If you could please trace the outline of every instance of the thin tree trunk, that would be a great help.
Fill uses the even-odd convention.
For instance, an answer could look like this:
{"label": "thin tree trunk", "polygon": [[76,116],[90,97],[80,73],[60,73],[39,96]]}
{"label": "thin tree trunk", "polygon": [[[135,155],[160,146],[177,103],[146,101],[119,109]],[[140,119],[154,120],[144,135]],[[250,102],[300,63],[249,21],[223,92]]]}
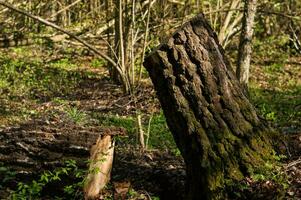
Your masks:
{"label": "thin tree trunk", "polygon": [[[105,1],[106,11],[106,25],[104,29],[104,30],[99,29],[97,32],[97,35],[100,35],[102,32],[107,31],[107,43],[108,41],[107,48],[107,54],[111,57],[116,51],[117,53],[116,48],[114,49],[115,51],[114,53],[112,50],[112,43],[110,34],[112,34],[108,30],[112,24],[113,26],[114,24],[115,32],[116,35],[116,28],[115,19],[111,20],[110,21],[110,16],[111,16],[113,11],[112,10],[113,4],[112,0],[107,0]],[[110,63],[108,63],[108,65],[110,77],[114,82],[119,82],[118,79],[118,73],[115,67]],[[115,62],[118,63],[118,59],[116,58],[115,57]],[[116,36],[115,38],[115,47],[116,47]],[[112,23],[110,22],[115,21]]]}
{"label": "thin tree trunk", "polygon": [[199,15],[191,21],[187,23],[166,42],[146,58],[144,64],[152,80],[170,129],[186,163],[187,179],[187,190],[186,199],[196,200],[201,199],[223,199],[223,191],[227,180],[238,181],[251,174],[256,169],[264,165],[266,159],[271,159],[273,150],[268,135],[273,132],[257,115],[254,108],[244,94],[227,60],[215,34],[202,15]]}
{"label": "thin tree trunk", "polygon": [[[151,8],[152,4],[150,3],[153,1],[149,0],[148,9],[146,25],[145,29],[143,45],[141,60],[143,63],[145,56],[146,50],[148,38],[149,28],[150,18]],[[139,71],[138,83],[140,83],[140,82],[142,78],[142,66],[140,66]]]}
{"label": "thin tree trunk", "polygon": [[126,39],[124,36],[124,31],[123,33],[124,27],[124,21],[123,16],[124,8],[123,10],[122,0],[114,0],[115,6],[115,45],[114,49],[117,55],[116,60],[120,68],[121,73],[116,73],[116,69],[115,71],[114,67],[110,74],[114,82],[118,83],[122,83],[124,93],[130,93],[131,91],[130,81],[128,75],[127,61],[126,52],[126,48],[125,43]]}
{"label": "thin tree trunk", "polygon": [[[124,91],[124,93],[129,93],[130,89],[130,84],[125,70],[124,53],[123,51],[121,58],[123,60],[119,62],[117,61],[113,61],[108,55],[104,54],[88,43],[75,35],[71,33],[60,27],[59,26],[37,16],[35,16],[31,14],[17,8],[10,4],[4,2],[4,1],[0,0],[0,5],[2,5],[14,11],[24,15],[37,21],[48,26],[49,26],[66,34],[72,38],[76,40],[88,48],[95,53],[108,61],[111,65],[118,76],[120,76],[119,80],[122,84]],[[119,3],[119,7],[123,6],[122,5],[122,2],[117,0]],[[119,18],[122,18],[122,13],[118,14]],[[120,37],[123,38],[121,32]],[[121,42],[124,39],[120,39]],[[123,43],[119,45],[123,46]],[[120,26],[123,24],[120,22],[118,23],[121,23]]]}
{"label": "thin tree trunk", "polygon": [[[111,58],[97,50],[97,49],[85,41],[73,34],[60,27],[59,26],[37,16],[35,16],[31,14],[17,8],[12,5],[5,2],[1,0],[0,3],[0,5],[2,5],[14,11],[24,15],[39,22],[43,24],[51,27],[57,30],[66,34],[71,38],[75,39],[76,40],[95,53],[105,59],[110,63],[116,68],[118,68],[118,64],[111,59]],[[119,72],[120,73],[121,73],[120,69]]]}
{"label": "thin tree trunk", "polygon": [[248,93],[248,89],[249,73],[251,57],[252,49],[252,40],[253,32],[254,20],[256,12],[256,8],[257,0],[244,0],[244,13],[242,26],[242,30],[240,38],[240,42],[239,46],[238,57],[236,75],[239,81],[243,87],[246,93]]}
{"label": "thin tree trunk", "polygon": [[[120,40],[120,35],[119,30],[120,32],[120,26],[119,7],[119,1],[122,1],[120,0],[113,0],[114,6],[115,23],[114,30],[114,36],[115,34],[114,41],[114,50],[116,53],[117,57],[115,58],[116,60],[115,62],[119,64],[121,69],[122,69],[121,58],[120,51],[121,53],[120,47],[121,49]],[[118,74],[115,68],[111,68],[110,72],[110,76],[112,80],[116,83],[120,83],[121,81],[121,75]]]}
{"label": "thin tree trunk", "polygon": [[130,55],[131,62],[130,60],[131,65],[131,69],[129,70],[131,87],[134,88],[135,84],[135,50],[134,45],[135,47],[135,42],[136,24],[136,17],[135,19],[136,11],[136,2],[137,1],[133,0],[130,2],[132,3],[131,14],[131,30],[130,28],[131,38]]}
{"label": "thin tree trunk", "polygon": [[57,16],[63,12],[69,9],[75,5],[82,1],[83,0],[76,0],[76,1],[63,8],[56,12],[52,11],[52,15],[45,20],[52,20]]}
{"label": "thin tree trunk", "polygon": [[[230,32],[229,27],[231,27],[230,23],[233,21],[233,16],[235,13],[235,9],[239,8],[240,2],[240,0],[234,0],[232,1],[226,16],[223,22],[222,21],[222,26],[219,32],[218,37],[220,43],[223,45],[227,37],[227,33]],[[236,16],[236,18],[238,17],[240,16]],[[224,44],[223,46],[225,47]]]}

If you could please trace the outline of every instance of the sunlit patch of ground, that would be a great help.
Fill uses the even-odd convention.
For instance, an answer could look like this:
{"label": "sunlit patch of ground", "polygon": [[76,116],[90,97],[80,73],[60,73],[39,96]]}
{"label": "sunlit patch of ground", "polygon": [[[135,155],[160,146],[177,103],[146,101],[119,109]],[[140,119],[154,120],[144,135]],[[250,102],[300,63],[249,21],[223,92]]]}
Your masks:
{"label": "sunlit patch of ground", "polygon": [[[272,126],[279,130],[284,139],[279,147],[278,151],[282,153],[287,157],[284,160],[286,164],[282,171],[284,173],[288,175],[288,187],[284,198],[289,199],[301,198],[301,116],[301,57],[294,57],[296,58],[291,58],[287,61],[282,63],[269,63],[265,65],[254,65],[251,71],[250,97],[260,114],[270,122]],[[275,187],[271,182],[268,184],[263,182],[265,186],[261,184],[254,189],[259,191],[261,187],[273,189],[271,188]]]}

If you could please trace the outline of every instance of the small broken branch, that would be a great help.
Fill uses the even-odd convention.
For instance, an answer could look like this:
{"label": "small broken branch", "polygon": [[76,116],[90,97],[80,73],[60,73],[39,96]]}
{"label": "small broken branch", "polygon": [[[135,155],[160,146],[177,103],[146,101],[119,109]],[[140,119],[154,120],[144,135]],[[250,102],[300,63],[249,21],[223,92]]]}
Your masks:
{"label": "small broken branch", "polygon": [[141,147],[144,152],[145,149],[145,145],[144,136],[145,132],[144,134],[142,123],[141,120],[141,116],[139,113],[137,116],[137,121],[139,133],[139,140]]}
{"label": "small broken branch", "polygon": [[112,167],[113,162],[113,158],[115,143],[112,139],[111,135],[105,135],[102,139],[100,136],[97,140],[96,144],[92,146],[90,155],[90,162],[88,175],[86,181],[84,188],[85,198],[86,200],[91,199],[97,199],[101,190],[106,186],[110,179],[110,175]]}
{"label": "small broken branch", "polygon": [[301,158],[300,158],[296,160],[287,164],[285,167],[286,171],[290,170],[288,169],[290,168],[297,165],[301,163]]}

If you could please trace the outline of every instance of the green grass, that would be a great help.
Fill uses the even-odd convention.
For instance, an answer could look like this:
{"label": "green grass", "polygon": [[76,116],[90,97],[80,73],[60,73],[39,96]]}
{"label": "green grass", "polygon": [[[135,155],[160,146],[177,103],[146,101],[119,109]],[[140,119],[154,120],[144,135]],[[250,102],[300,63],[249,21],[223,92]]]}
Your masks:
{"label": "green grass", "polygon": [[275,123],[276,125],[281,126],[300,125],[301,117],[301,86],[297,86],[294,91],[284,91],[266,90],[258,88],[250,88],[250,96],[253,102],[258,109],[261,115],[267,119]]}
{"label": "green grass", "polygon": [[[266,66],[258,67],[261,71],[261,78],[258,78],[250,84],[250,95],[251,100],[258,110],[260,114],[268,120],[272,121],[275,125],[280,127],[291,126],[296,126],[300,128],[301,114],[301,87],[299,79],[298,81],[299,75],[300,66],[287,66],[281,63],[276,63]],[[255,77],[258,76],[255,74],[251,74]]]}
{"label": "green grass", "polygon": [[81,125],[85,125],[88,121],[88,116],[85,111],[80,110],[76,107],[67,107],[65,110],[65,112],[69,120],[76,124]]}
{"label": "green grass", "polygon": [[68,70],[73,70],[77,68],[77,65],[73,63],[67,58],[64,58],[60,59],[54,62],[50,63],[51,67],[56,68]]}
{"label": "green grass", "polygon": [[81,79],[81,74],[76,73],[56,68],[46,67],[44,63],[34,62],[26,62],[18,59],[14,60],[9,58],[0,59],[0,90],[2,95],[7,95],[12,98],[23,97],[29,97],[33,98],[38,97],[43,97],[58,96],[67,94],[72,92],[73,88],[77,86]]}
{"label": "green grass", "polygon": [[168,149],[175,153],[179,152],[178,151],[172,135],[168,128],[165,117],[163,114],[163,112],[159,113],[161,114],[157,114],[153,116],[150,126],[150,130],[149,145],[151,148],[164,149]]}
{"label": "green grass", "polygon": [[[177,155],[179,155],[179,151],[177,148],[171,133],[167,127],[166,120],[162,112],[158,114],[155,114],[152,118],[150,125],[150,132],[148,144],[148,149],[154,149],[167,150],[172,152]],[[125,116],[108,115],[104,115],[95,113],[91,115],[99,121],[100,125],[107,126],[111,126],[122,127],[126,129],[128,134],[128,138],[120,140],[125,140],[124,142],[131,144],[138,144],[138,134],[137,119],[132,116],[123,117]],[[145,133],[147,134],[149,115],[143,123],[143,128]]]}
{"label": "green grass", "polygon": [[[42,62],[38,57],[34,59],[27,55],[29,51],[26,51],[22,48],[13,48],[10,53],[5,54],[0,51],[0,101],[1,105],[0,110],[0,124],[16,123],[22,121],[27,120],[32,116],[37,115],[39,111],[36,111],[34,107],[38,104],[52,100],[65,99],[74,96],[75,89],[79,87],[81,83],[90,78],[93,78],[97,75],[94,75],[89,72],[80,71],[77,69],[75,64],[71,63],[69,59],[61,59],[55,62],[49,63]],[[81,111],[69,109],[71,110],[65,110],[70,119],[76,123],[82,123],[79,121],[84,121],[84,116]]]}
{"label": "green grass", "polygon": [[100,125],[107,126],[112,126],[121,127],[125,128],[130,135],[135,134],[136,128],[136,123],[135,119],[131,116],[123,117],[125,116],[111,115],[107,115],[99,113],[93,113],[92,116],[98,120]]}
{"label": "green grass", "polygon": [[94,68],[98,68],[104,66],[106,63],[107,62],[102,59],[96,58],[91,61],[91,66]]}

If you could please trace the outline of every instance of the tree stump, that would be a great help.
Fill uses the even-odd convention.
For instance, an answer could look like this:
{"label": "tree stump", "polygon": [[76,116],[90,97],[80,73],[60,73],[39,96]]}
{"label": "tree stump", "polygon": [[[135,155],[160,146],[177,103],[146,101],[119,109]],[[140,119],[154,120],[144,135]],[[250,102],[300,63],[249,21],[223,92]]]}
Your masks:
{"label": "tree stump", "polygon": [[144,65],[149,73],[153,83],[171,131],[185,161],[187,174],[186,191],[186,199],[222,199],[224,194],[223,190],[227,181],[238,181],[251,174],[259,167],[272,157],[273,151],[269,136],[273,131],[256,113],[255,109],[244,94],[240,85],[219,43],[216,35],[201,14],[185,24],[145,59]]}
{"label": "tree stump", "polygon": [[92,199],[92,200],[97,199],[99,199],[99,194],[104,187],[106,186],[109,181],[111,177],[111,172],[113,161],[114,150],[115,146],[115,142],[112,138],[111,135],[104,135],[102,138],[100,137],[97,139],[96,144],[92,146],[90,154],[90,161],[88,174],[86,178],[86,182],[84,186],[85,199],[87,200]]}

